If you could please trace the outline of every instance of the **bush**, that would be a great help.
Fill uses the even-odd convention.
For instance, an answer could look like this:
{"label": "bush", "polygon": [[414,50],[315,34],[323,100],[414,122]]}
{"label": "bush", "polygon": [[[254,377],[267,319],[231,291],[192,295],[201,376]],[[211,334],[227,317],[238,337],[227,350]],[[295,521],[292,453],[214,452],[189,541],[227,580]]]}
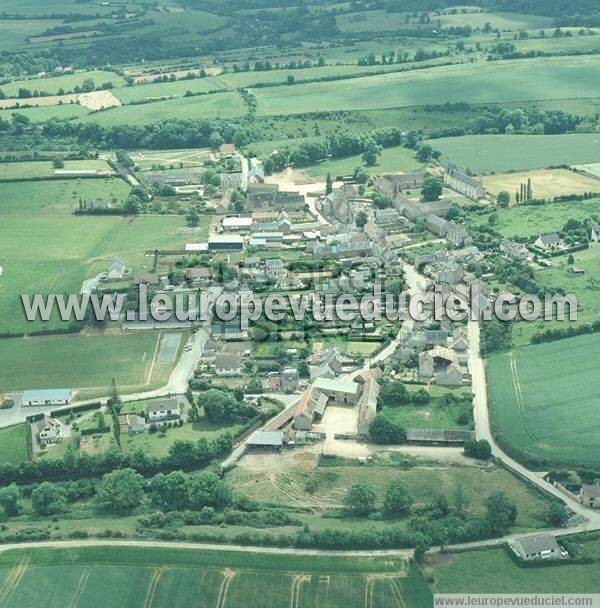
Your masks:
{"label": "bush", "polygon": [[48,482],[44,482],[33,489],[31,497],[32,501],[32,506],[35,512],[42,515],[50,515],[64,512],[67,502],[66,491],[61,486]]}

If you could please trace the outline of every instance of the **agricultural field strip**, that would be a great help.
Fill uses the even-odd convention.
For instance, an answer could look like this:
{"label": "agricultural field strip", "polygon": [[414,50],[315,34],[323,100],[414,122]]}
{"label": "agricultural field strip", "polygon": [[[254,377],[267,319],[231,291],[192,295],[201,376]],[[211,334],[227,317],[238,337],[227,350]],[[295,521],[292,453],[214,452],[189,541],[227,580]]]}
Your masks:
{"label": "agricultural field strip", "polygon": [[[594,380],[597,376],[598,364],[580,362],[585,361],[595,361],[593,354],[600,338],[595,334],[543,344],[516,348],[509,354],[498,354],[493,356],[489,368],[490,395],[493,415],[498,423],[502,436],[516,447],[525,448],[521,434],[526,435],[529,444],[526,448],[534,454],[541,452],[547,456],[557,449],[567,450],[567,454],[560,457],[586,459],[595,452],[600,431],[600,419],[597,406],[600,396]],[[514,425],[514,415],[521,419],[520,427]],[[540,373],[540,369],[547,369],[547,373]]]}

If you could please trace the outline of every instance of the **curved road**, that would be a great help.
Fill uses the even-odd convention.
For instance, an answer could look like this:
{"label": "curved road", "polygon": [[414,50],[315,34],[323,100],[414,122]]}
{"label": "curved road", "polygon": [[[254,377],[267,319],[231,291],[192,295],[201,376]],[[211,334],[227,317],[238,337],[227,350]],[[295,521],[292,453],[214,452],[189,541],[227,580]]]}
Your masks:
{"label": "curved road", "polygon": [[491,446],[494,457],[503,462],[506,466],[544,491],[551,494],[565,503],[573,512],[586,518],[587,523],[577,527],[578,531],[600,530],[600,513],[586,507],[576,500],[568,496],[545,480],[538,474],[529,470],[506,454],[496,442],[493,436],[490,425],[486,386],[485,365],[483,358],[479,355],[480,339],[480,329],[479,322],[469,320],[468,327],[468,335],[470,347],[470,367],[472,378],[472,390],[474,394],[474,413],[476,438],[487,440]]}

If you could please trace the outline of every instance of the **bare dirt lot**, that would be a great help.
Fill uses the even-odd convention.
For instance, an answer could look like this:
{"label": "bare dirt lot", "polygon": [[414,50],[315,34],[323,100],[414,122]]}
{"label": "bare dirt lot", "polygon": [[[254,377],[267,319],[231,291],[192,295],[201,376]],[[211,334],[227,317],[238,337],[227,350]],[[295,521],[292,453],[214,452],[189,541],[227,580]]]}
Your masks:
{"label": "bare dirt lot", "polygon": [[504,190],[508,191],[511,195],[512,201],[521,183],[526,183],[528,179],[531,179],[533,199],[552,199],[558,196],[573,194],[582,194],[586,192],[600,192],[600,180],[573,172],[566,169],[550,169],[536,171],[509,173],[485,176],[483,182],[486,190],[495,195]]}

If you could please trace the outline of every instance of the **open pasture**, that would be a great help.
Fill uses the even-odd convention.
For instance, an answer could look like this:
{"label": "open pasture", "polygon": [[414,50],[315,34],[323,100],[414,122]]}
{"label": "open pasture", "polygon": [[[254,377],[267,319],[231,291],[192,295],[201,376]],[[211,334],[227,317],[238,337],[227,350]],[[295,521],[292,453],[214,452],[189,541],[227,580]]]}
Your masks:
{"label": "open pasture", "polygon": [[142,124],[157,121],[169,117],[185,119],[201,119],[209,117],[220,117],[225,118],[243,116],[248,109],[237,91],[177,98],[138,105],[128,105],[82,116],[82,121],[96,123],[106,126],[117,124]]}
{"label": "open pasture", "polygon": [[127,388],[157,387],[165,383],[173,365],[155,365],[155,356],[159,335],[158,331],[137,331],[129,333],[81,335],[46,336],[31,338],[0,339],[0,359],[4,362],[0,374],[0,388],[4,391],[16,391],[32,388],[58,388],[65,387],[93,389],[101,389],[95,392],[105,393],[114,376],[122,392]]}
{"label": "open pasture", "polygon": [[[498,219],[493,228],[507,238],[520,237],[528,237],[533,239],[542,234],[561,230],[564,224],[571,218],[584,220],[600,214],[600,199],[594,198],[580,201],[572,201],[552,202],[542,205],[520,205],[497,209]],[[488,221],[488,215],[471,216],[470,221],[475,225],[481,225]],[[514,198],[514,192],[510,194]]]}
{"label": "open pasture", "polygon": [[[0,109],[0,118],[4,120],[10,120],[15,113],[25,116],[32,122],[43,122],[54,118],[66,120],[78,119],[88,114],[88,110],[79,104],[73,103],[68,103],[61,105],[44,105],[20,108],[11,107],[4,109]],[[48,98],[39,98],[35,102],[42,101]],[[33,100],[24,100],[24,103],[30,102]]]}
{"label": "open pasture", "polygon": [[206,608],[232,608],[254,606],[266,608],[322,606],[326,608],[371,606],[377,608],[400,606],[408,608],[425,608],[431,604],[431,594],[420,572],[400,558],[357,558],[241,553],[187,549],[112,547],[88,547],[65,549],[40,549],[8,552],[0,557],[0,577],[2,595],[11,607],[33,606],[42,593],[46,608],[62,608],[66,606],[148,608],[202,606]]}
{"label": "open pasture", "polygon": [[[58,94],[61,88],[65,92],[72,91],[75,86],[81,86],[86,79],[92,79],[95,85],[99,86],[107,82],[111,82],[116,86],[124,85],[124,79],[116,73],[103,70],[89,70],[58,76],[54,76],[43,78],[36,78],[21,80],[16,80],[0,86],[0,89],[4,92],[7,97],[16,97],[20,88],[25,88],[32,92],[35,90],[44,91],[50,94]],[[23,101],[27,104],[27,99]]]}
{"label": "open pasture", "polygon": [[432,589],[433,593],[544,593],[598,593],[600,588],[596,574],[598,567],[597,563],[584,564],[578,563],[544,564],[545,567],[525,568],[517,566],[503,548],[486,548],[432,557],[428,559],[425,568],[425,573],[433,577]]}
{"label": "open pasture", "polygon": [[[372,174],[397,171],[415,171],[423,166],[415,157],[413,152],[403,147],[397,147],[385,148],[379,157],[375,165],[365,167],[368,172]],[[333,176],[351,175],[357,167],[363,165],[362,155],[358,155],[337,159],[331,159],[305,168],[305,171],[311,176],[322,176],[329,173]]]}
{"label": "open pasture", "polygon": [[356,110],[400,107],[461,102],[480,103],[504,103],[508,102],[593,97],[600,97],[600,81],[595,77],[600,63],[600,58],[590,56],[583,58],[552,58],[504,61],[454,65],[401,73],[395,73],[330,82],[312,83],[289,87],[266,87],[253,90],[258,98],[258,114],[290,114],[334,110]]}
{"label": "open pasture", "polygon": [[442,160],[454,162],[463,169],[469,167],[474,173],[486,173],[536,169],[562,165],[575,165],[600,161],[600,137],[596,134],[568,134],[566,135],[473,135],[458,137],[441,138],[427,141],[435,148],[442,152]]}
{"label": "open pasture", "polygon": [[513,199],[521,184],[531,180],[533,198],[552,200],[556,197],[566,195],[577,195],[589,192],[600,192],[600,180],[565,169],[550,169],[536,171],[496,174],[483,177],[483,182],[487,191],[494,195],[504,190],[508,191]]}
{"label": "open pasture", "polygon": [[600,367],[597,355],[600,344],[600,335],[592,334],[547,343],[516,348],[512,352],[498,353],[491,356],[488,365],[488,394],[495,437],[506,447],[528,459],[556,463],[597,463],[597,447],[600,440],[600,400],[596,380]]}
{"label": "open pasture", "polygon": [[[1,185],[0,216],[4,232],[0,244],[0,264],[4,269],[0,282],[0,332],[41,329],[42,322],[29,323],[25,320],[20,301],[20,294],[79,293],[83,280],[92,278],[105,270],[115,256],[119,256],[134,272],[147,271],[152,262],[145,252],[166,247],[182,249],[188,240],[202,238],[207,234],[209,217],[204,216],[200,228],[188,229],[182,216],[141,216],[137,217],[105,216],[74,216],[71,211],[77,207],[79,197],[85,200],[98,197],[124,199],[130,187],[122,181],[114,179],[60,180],[32,182],[5,183]],[[53,328],[60,322],[56,319],[49,323]]]}
{"label": "open pasture", "polygon": [[[22,162],[0,163],[0,180],[23,179],[51,177],[57,177],[56,169],[53,166],[52,161],[30,161],[26,162]],[[64,168],[60,169],[61,172],[67,171],[93,171],[104,174],[114,172],[104,160],[90,159],[88,160],[68,160],[64,161]]]}

